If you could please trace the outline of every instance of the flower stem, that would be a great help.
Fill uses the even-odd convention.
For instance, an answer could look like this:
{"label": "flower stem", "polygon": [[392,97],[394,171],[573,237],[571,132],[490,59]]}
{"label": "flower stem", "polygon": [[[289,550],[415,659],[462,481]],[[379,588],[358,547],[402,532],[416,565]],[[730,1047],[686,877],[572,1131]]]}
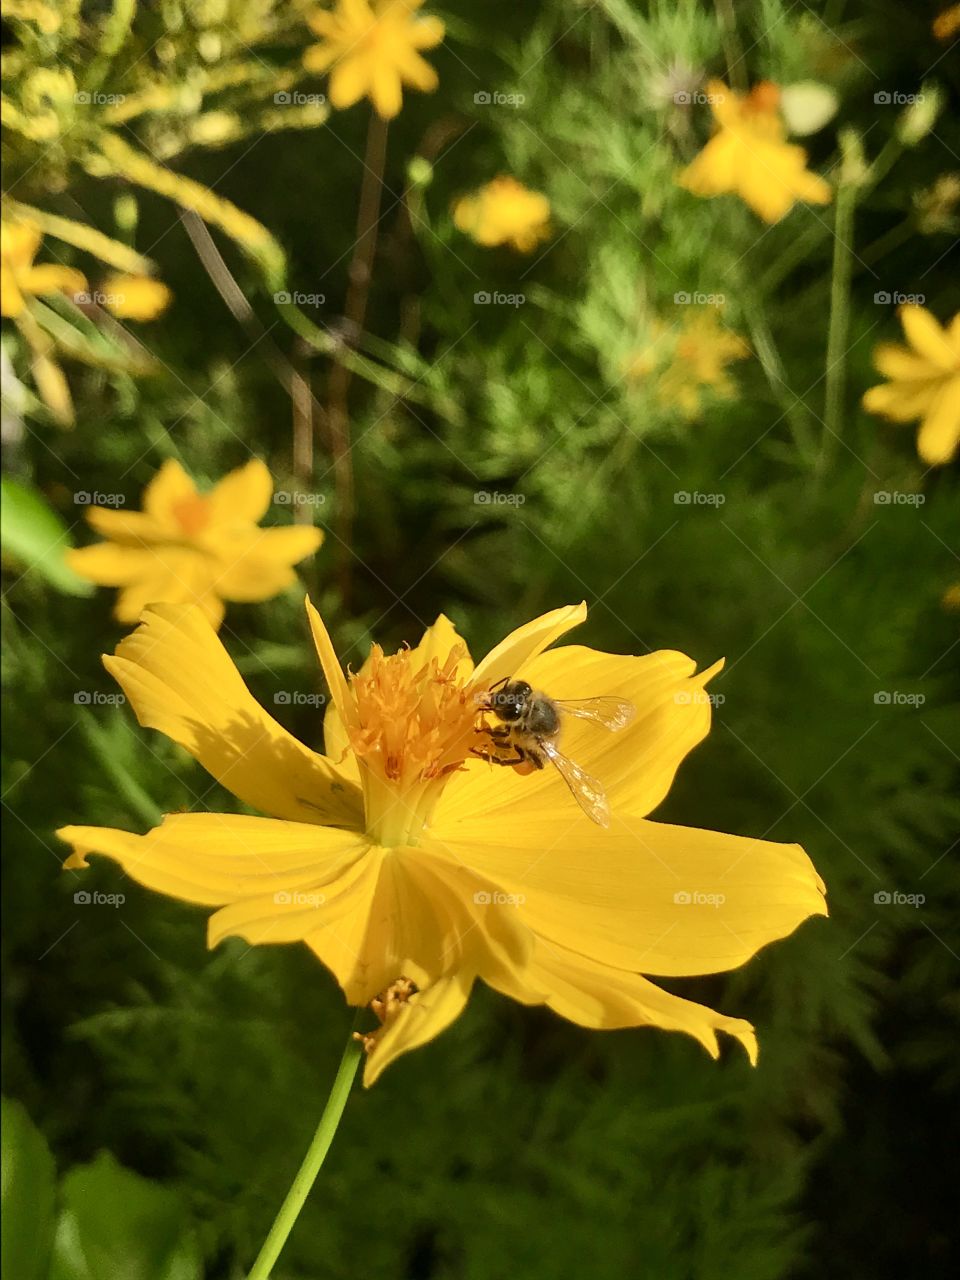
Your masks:
{"label": "flower stem", "polygon": [[[308,1150],[259,1253],[246,1280],[269,1280],[273,1268],[299,1215],[325,1159],[341,1119],[362,1054],[362,1045],[354,1038],[352,1029],[322,1115]],[[354,1029],[360,1016],[359,1012],[353,1024]]]}
{"label": "flower stem", "polygon": [[830,308],[825,377],[826,382],[823,436],[819,461],[820,474],[825,474],[834,456],[842,427],[846,381],[846,360],[849,332],[850,308],[850,291],[853,257],[854,216],[858,192],[855,183],[842,181],[837,190]]}

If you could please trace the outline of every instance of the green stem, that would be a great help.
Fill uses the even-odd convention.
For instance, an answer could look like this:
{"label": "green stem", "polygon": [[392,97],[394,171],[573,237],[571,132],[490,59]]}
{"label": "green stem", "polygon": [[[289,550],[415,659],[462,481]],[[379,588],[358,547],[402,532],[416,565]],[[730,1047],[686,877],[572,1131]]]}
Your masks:
{"label": "green stem", "polygon": [[[354,1038],[352,1029],[324,1110],[308,1150],[259,1253],[246,1280],[269,1280],[273,1268],[301,1211],[324,1161],[340,1122],[362,1054],[362,1045]],[[355,1028],[363,1011],[360,1011],[354,1021]]]}
{"label": "green stem", "polygon": [[854,216],[858,192],[856,182],[841,182],[837,193],[830,297],[831,299],[826,360],[824,426],[818,470],[824,475],[833,459],[841,429],[846,381],[846,356],[849,338],[850,300],[853,254]]}

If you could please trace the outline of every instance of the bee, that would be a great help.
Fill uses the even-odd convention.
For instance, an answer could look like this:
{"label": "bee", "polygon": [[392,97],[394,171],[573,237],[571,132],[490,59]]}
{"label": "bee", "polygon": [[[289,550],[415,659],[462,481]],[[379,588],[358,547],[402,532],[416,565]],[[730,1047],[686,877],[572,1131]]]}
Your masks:
{"label": "bee", "polygon": [[609,695],[579,700],[559,700],[532,688],[529,683],[504,677],[481,696],[481,711],[491,713],[499,723],[484,727],[492,745],[492,750],[474,749],[474,753],[493,763],[506,766],[526,766],[525,772],[544,769],[548,761],[556,768],[585,814],[601,826],[610,826],[610,810],[602,785],[561,752],[558,746],[565,716],[569,716],[596,724],[612,732],[622,730],[634,717],[635,709],[630,702]]}

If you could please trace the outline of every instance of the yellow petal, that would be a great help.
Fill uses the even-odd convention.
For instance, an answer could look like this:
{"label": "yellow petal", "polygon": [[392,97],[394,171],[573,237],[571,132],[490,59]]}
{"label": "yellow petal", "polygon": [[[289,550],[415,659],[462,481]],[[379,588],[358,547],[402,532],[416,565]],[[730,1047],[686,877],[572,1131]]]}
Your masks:
{"label": "yellow petal", "polygon": [[241,815],[206,813],[167,814],[160,825],[142,836],[115,829],[78,826],[65,827],[56,833],[75,848],[64,864],[67,869],[85,868],[89,854],[100,854],[115,859],[129,876],[148,888],[188,902],[214,906],[239,902],[267,902],[279,922],[320,902],[323,887],[365,852],[367,844],[358,833],[308,824]]}
{"label": "yellow petal", "polygon": [[914,353],[906,347],[899,344],[889,343],[879,343],[875,349],[873,355],[874,365],[884,377],[893,381],[920,381],[939,376],[937,371],[927,359]]}
{"label": "yellow petal", "polygon": [[696,1038],[714,1058],[719,1056],[717,1032],[722,1031],[737,1038],[746,1050],[751,1063],[756,1064],[757,1048],[755,1033],[749,1022],[717,1013],[709,1008],[666,992],[641,976],[595,963],[563,947],[539,942],[527,974],[532,986],[546,988],[545,1003],[558,1014],[582,1026],[599,1029],[651,1026],[666,1030],[683,1032]]}
{"label": "yellow petal", "polygon": [[565,606],[551,611],[514,630],[479,662],[474,674],[474,683],[479,688],[488,688],[505,677],[511,677],[568,631],[584,621],[587,615],[586,603],[582,602],[575,606]]}
{"label": "yellow petal", "polygon": [[103,659],[106,666],[123,687],[141,724],[161,731],[181,745],[241,801],[273,816],[308,823],[360,828],[363,819],[360,796],[327,761],[291,736],[255,702],[215,633],[195,608],[162,605],[148,610],[141,626],[118,646],[115,657]]}
{"label": "yellow petal", "polygon": [[105,306],[116,318],[142,322],[147,322],[160,316],[169,306],[173,297],[172,291],[160,281],[149,277],[122,274],[110,277],[103,282],[101,287],[106,299]]}
{"label": "yellow petal", "polygon": [[336,708],[341,721],[348,724],[353,723],[353,699],[326,628],[320,616],[307,597],[305,603],[310,627],[317,653],[330,694],[332,706]]}
{"label": "yellow petal", "polygon": [[461,1013],[467,1004],[474,980],[472,975],[461,971],[439,980],[413,996],[391,1022],[378,1034],[375,1046],[366,1058],[363,1081],[365,1087],[370,1087],[390,1064],[403,1054],[424,1045],[446,1029]]}
{"label": "yellow petal", "polygon": [[331,104],[338,109],[345,109],[355,104],[371,89],[371,76],[368,62],[362,57],[349,57],[337,63],[331,74],[329,82],[329,96]]}
{"label": "yellow petal", "polygon": [[106,542],[79,549],[70,549],[65,552],[65,561],[80,576],[99,585],[116,587],[125,585],[136,579],[144,577],[152,571],[154,563],[152,552],[142,547]]}
{"label": "yellow petal", "polygon": [[180,532],[180,526],[176,516],[176,509],[182,504],[198,497],[195,483],[176,459],[167,459],[153,477],[144,490],[142,499],[143,511],[159,522]]}
{"label": "yellow petal", "polygon": [[[704,686],[721,664],[694,676],[695,661],[675,651],[662,651],[639,657],[607,654],[580,646],[565,646],[537,657],[516,672],[533,686],[560,700],[608,696],[623,698],[635,707],[635,716],[619,733],[567,716],[560,741],[561,750],[602,784],[614,815],[646,816],[666,797],[682,759],[710,732],[711,706]],[[457,822],[468,824],[474,815],[497,812],[507,821],[506,810],[516,807],[563,815],[572,822],[581,817],[559,773],[551,768],[526,776],[476,760],[449,782],[434,821],[434,829],[447,831]]]}
{"label": "yellow petal", "polygon": [[269,509],[274,492],[272,477],[265,463],[260,458],[253,458],[245,465],[232,471],[216,484],[208,496],[211,524],[240,525],[259,524]]}
{"label": "yellow petal", "polygon": [[44,296],[62,292],[71,297],[84,292],[87,286],[86,278],[79,270],[55,264],[42,264],[32,268],[20,278],[19,284],[24,291],[35,296]]}
{"label": "yellow petal", "polygon": [[869,412],[881,415],[896,422],[910,422],[924,416],[935,401],[940,384],[939,378],[920,382],[893,382],[879,385],[867,390],[862,399],[863,407]]}
{"label": "yellow petal", "polygon": [[935,365],[940,371],[951,372],[956,368],[956,355],[945,331],[929,311],[919,305],[909,304],[900,307],[900,316],[906,338],[915,351]]}
{"label": "yellow petal", "polygon": [[444,40],[445,28],[443,21],[435,16],[428,16],[419,19],[410,26],[410,42],[413,47],[420,50],[433,48]]}
{"label": "yellow petal", "polygon": [[918,439],[918,450],[923,461],[930,466],[943,465],[951,461],[960,443],[960,374],[942,386],[935,400],[923,419]]}
{"label": "yellow petal", "polygon": [[217,549],[218,566],[212,578],[213,589],[226,600],[249,602],[266,600],[280,593],[296,581],[296,574],[292,566],[315,552],[323,540],[323,532],[309,525],[267,529],[254,529],[250,534],[207,539],[207,544]]}
{"label": "yellow petal", "polygon": [[442,829],[430,833],[455,859],[520,902],[514,911],[535,934],[598,962],[629,971],[671,976],[715,973],[740,966],[768,943],[790,934],[808,916],[826,913],[822,882],[801,847],[617,816],[608,831],[587,820],[561,818],[519,806],[507,825],[500,814],[475,818],[457,835]]}
{"label": "yellow petal", "polygon": [[678,176],[677,181],[680,186],[698,196],[711,197],[733,190],[736,183],[736,171],[740,150],[736,139],[722,132],[709,142],[700,153]]}
{"label": "yellow petal", "polygon": [[87,506],[86,518],[91,527],[102,536],[116,542],[140,546],[163,540],[168,534],[166,527],[159,521],[142,512],[118,510],[100,506]]}
{"label": "yellow petal", "polygon": [[400,73],[393,65],[384,64],[372,68],[370,76],[370,97],[379,115],[386,120],[392,119],[400,112],[402,105],[402,90]]}
{"label": "yellow petal", "polygon": [[55,360],[38,351],[33,354],[31,362],[31,372],[42,401],[62,426],[71,427],[74,422],[74,410],[68,382],[59,364]]}
{"label": "yellow petal", "polygon": [[212,568],[208,560],[191,547],[178,547],[158,544],[144,550],[143,573],[127,581],[118,597],[114,612],[118,620],[126,624],[136,624],[147,605],[164,603],[182,605],[194,605],[205,608],[212,584]]}

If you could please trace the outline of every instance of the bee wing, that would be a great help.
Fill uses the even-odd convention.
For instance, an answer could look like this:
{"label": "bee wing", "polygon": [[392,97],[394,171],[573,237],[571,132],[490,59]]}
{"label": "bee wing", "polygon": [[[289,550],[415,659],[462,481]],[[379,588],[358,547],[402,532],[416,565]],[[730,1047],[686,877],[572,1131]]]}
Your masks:
{"label": "bee wing", "polygon": [[548,740],[539,740],[538,746],[556,768],[586,815],[599,825],[607,828],[610,824],[610,809],[605,793],[600,783],[571,760],[562,754],[556,746]]}
{"label": "bee wing", "polygon": [[613,732],[619,731],[633,720],[636,708],[628,701],[612,696],[599,696],[581,700],[556,700],[556,704],[564,714],[592,722]]}

